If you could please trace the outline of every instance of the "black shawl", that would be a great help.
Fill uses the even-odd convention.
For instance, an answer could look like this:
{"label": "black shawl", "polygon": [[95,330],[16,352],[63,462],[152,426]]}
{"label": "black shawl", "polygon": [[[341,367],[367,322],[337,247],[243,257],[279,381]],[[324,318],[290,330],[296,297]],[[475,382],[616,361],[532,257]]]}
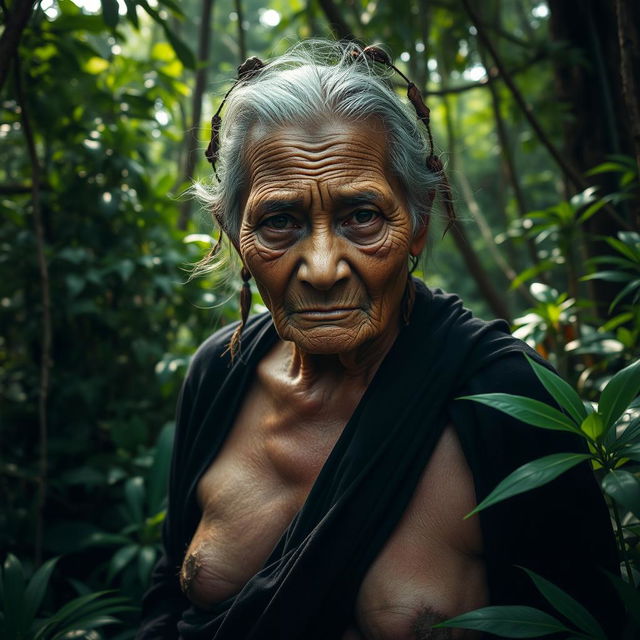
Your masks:
{"label": "black shawl", "polygon": [[[322,469],[308,497],[262,569],[239,593],[206,612],[192,606],[180,592],[177,577],[183,556],[201,516],[196,499],[197,483],[223,444],[258,363],[278,338],[268,313],[252,318],[243,334],[241,355],[232,363],[223,354],[234,326],[219,331],[203,344],[193,360],[181,392],[164,535],[165,554],[154,571],[153,585],[145,597],[140,638],[175,638],[179,635],[185,639],[339,639],[353,615],[355,599],[362,579],[402,515],[445,425],[453,422],[474,478],[477,500],[483,499],[501,479],[521,464],[552,452],[581,450],[581,442],[567,434],[536,429],[476,403],[454,400],[464,394],[499,391],[549,400],[522,355],[538,356],[523,343],[510,336],[506,322],[482,322],[463,307],[460,299],[417,283],[417,297],[410,323],[402,329]],[[543,604],[517,564],[535,570],[581,599],[605,624],[615,608],[605,580],[594,568],[597,564],[616,572],[617,562],[607,510],[586,462],[548,485],[481,512],[481,524],[491,604]]]}

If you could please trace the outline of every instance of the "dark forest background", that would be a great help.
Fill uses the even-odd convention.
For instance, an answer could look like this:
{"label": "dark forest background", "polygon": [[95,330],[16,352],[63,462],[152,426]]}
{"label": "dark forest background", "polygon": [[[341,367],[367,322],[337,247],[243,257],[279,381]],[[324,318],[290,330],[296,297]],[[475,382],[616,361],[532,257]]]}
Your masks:
{"label": "dark forest background", "polygon": [[[516,333],[548,357],[586,402],[595,402],[613,374],[638,360],[640,333],[640,209],[638,173],[640,162],[640,3],[629,0],[408,0],[400,3],[381,0],[0,0],[0,407],[0,560],[5,561],[0,588],[0,627],[7,637],[64,637],[65,630],[82,629],[87,637],[131,637],[140,597],[158,552],[176,397],[191,354],[209,333],[238,317],[239,274],[216,274],[188,281],[190,268],[217,240],[206,213],[184,193],[194,179],[211,180],[204,156],[210,119],[243,60],[250,55],[270,58],[304,37],[354,38],[366,44],[382,43],[400,68],[420,87],[431,110],[434,135],[453,186],[460,223],[442,240],[438,231],[420,274],[429,284],[457,292],[480,317],[507,317]],[[637,583],[640,489],[637,460],[629,455],[621,508],[621,558],[628,585]],[[638,426],[638,409],[632,402],[617,430]]]}

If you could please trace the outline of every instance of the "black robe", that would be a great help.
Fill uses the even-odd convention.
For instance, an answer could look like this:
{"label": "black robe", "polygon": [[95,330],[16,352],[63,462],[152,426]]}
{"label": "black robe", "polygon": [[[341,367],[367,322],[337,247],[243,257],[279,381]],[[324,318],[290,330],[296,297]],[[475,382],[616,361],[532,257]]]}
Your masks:
{"label": "black robe", "polygon": [[[504,321],[485,322],[473,317],[457,297],[417,284],[417,296],[410,323],[402,329],[323,467],[309,495],[264,566],[239,593],[205,612],[191,605],[179,589],[178,574],[186,549],[202,516],[196,498],[197,483],[220,449],[252,380],[256,366],[278,339],[269,313],[252,318],[243,332],[241,355],[232,363],[224,353],[234,327],[223,328],[208,339],[194,356],[180,395],[169,492],[169,508],[164,530],[164,554],[153,572],[152,585],[145,597],[139,639],[182,637],[186,640],[301,639],[338,640],[352,618],[359,584],[403,514],[444,427],[453,422],[473,478],[478,503],[516,467],[549,453],[584,450],[579,439],[570,434],[533,428],[490,408],[457,397],[474,393],[505,392],[550,401],[522,354],[537,355],[522,342],[511,337]],[[611,591],[597,566],[616,572],[618,564],[608,513],[588,463],[584,463],[547,485],[480,512],[490,604],[527,604],[547,608],[518,565],[532,569],[572,593],[612,630],[619,612]]]}

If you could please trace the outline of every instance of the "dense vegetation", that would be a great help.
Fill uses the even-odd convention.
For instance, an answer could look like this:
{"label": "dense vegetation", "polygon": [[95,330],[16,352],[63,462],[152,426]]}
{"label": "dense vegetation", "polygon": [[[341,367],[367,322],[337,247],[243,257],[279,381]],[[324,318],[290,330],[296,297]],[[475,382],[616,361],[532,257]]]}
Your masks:
{"label": "dense vegetation", "polygon": [[[158,551],[175,400],[190,354],[211,331],[237,317],[237,274],[188,279],[190,268],[216,240],[207,215],[183,194],[194,178],[211,179],[202,152],[207,142],[209,120],[240,63],[248,55],[270,57],[299,39],[315,36],[354,37],[366,43],[382,42],[428,98],[436,139],[453,184],[460,223],[442,242],[437,232],[421,274],[430,285],[457,291],[481,317],[502,316],[512,320],[515,332],[549,358],[589,407],[584,414],[575,404],[561,405],[588,441],[617,525],[623,580],[618,586],[632,617],[640,610],[637,586],[640,582],[640,408],[633,401],[640,388],[637,360],[640,349],[640,208],[638,170],[640,163],[640,7],[628,0],[570,3],[554,0],[427,1],[233,0],[2,0],[0,48],[0,328],[0,558],[4,563],[0,594],[0,623],[7,638],[60,637],[68,630],[97,628],[104,637],[131,637],[138,603]],[[620,388],[614,409],[602,388],[625,368],[608,393]]]}

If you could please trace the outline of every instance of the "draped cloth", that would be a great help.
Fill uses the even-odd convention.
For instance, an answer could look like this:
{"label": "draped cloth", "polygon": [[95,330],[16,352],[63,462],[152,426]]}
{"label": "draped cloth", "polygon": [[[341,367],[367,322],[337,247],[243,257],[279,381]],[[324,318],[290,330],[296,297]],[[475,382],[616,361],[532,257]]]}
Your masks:
{"label": "draped cloth", "polygon": [[[500,391],[549,400],[522,355],[538,356],[522,342],[512,338],[504,321],[484,322],[474,317],[456,296],[433,290],[416,281],[417,296],[409,324],[403,327],[330,454],[300,511],[296,514],[263,567],[238,593],[206,612],[191,605],[180,592],[177,577],[184,554],[201,516],[196,497],[197,482],[219,453],[253,377],[256,366],[278,339],[269,314],[252,317],[243,334],[241,355],[232,363],[224,353],[234,326],[217,332],[202,345],[192,362],[180,395],[169,495],[169,509],[164,531],[164,555],[155,569],[151,587],[145,598],[139,638],[229,639],[339,639],[352,618],[359,585],[404,512],[445,425],[453,423],[472,473],[478,502],[517,466],[551,452],[581,450],[581,445],[572,435],[536,429],[479,404],[455,399],[467,393]],[[480,512],[490,604],[542,604],[528,580],[515,564],[535,570],[581,599],[604,621],[616,608],[610,591],[595,564],[616,572],[617,562],[607,511],[588,465],[582,465],[546,486]]]}

